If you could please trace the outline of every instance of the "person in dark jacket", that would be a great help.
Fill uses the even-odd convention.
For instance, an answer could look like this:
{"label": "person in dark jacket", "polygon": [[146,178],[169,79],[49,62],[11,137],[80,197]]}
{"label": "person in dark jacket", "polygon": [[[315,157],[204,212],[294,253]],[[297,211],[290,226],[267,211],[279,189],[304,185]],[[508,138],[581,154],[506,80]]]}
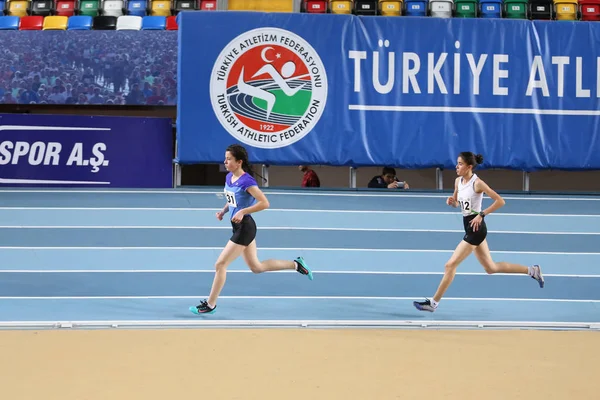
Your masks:
{"label": "person in dark jacket", "polygon": [[368,184],[368,188],[385,188],[394,189],[398,188],[405,189],[409,189],[408,183],[404,181],[399,181],[396,175],[395,169],[390,167],[384,167],[381,175],[374,176]]}

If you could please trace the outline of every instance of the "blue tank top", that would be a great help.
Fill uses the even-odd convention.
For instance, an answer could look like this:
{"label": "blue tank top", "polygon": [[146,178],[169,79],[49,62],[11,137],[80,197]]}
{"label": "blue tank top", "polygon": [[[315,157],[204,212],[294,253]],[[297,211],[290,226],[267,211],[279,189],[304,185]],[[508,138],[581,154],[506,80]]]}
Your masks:
{"label": "blue tank top", "polygon": [[255,198],[247,192],[247,189],[253,186],[258,186],[257,182],[250,174],[246,173],[239,177],[238,180],[233,183],[231,181],[233,175],[230,171],[226,177],[224,192],[227,203],[229,206],[230,219],[240,210],[251,206],[256,202]]}

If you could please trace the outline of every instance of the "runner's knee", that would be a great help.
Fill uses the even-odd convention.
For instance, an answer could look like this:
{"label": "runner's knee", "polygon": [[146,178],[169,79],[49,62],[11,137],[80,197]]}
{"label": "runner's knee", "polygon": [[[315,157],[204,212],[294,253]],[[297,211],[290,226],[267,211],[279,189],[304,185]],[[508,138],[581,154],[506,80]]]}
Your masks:
{"label": "runner's knee", "polygon": [[257,261],[252,262],[248,263],[248,266],[251,271],[252,272],[256,274],[264,272],[264,270],[261,263]]}
{"label": "runner's knee", "polygon": [[445,265],[445,271],[448,272],[454,272],[456,269],[458,265],[458,263],[457,262],[453,260],[449,260]]}
{"label": "runner's knee", "polygon": [[484,269],[487,274],[493,274],[497,272],[497,267],[496,263],[489,261],[491,262],[485,262],[481,263]]}
{"label": "runner's knee", "polygon": [[216,272],[226,271],[227,267],[227,263],[222,260],[218,260],[215,264],[215,268]]}

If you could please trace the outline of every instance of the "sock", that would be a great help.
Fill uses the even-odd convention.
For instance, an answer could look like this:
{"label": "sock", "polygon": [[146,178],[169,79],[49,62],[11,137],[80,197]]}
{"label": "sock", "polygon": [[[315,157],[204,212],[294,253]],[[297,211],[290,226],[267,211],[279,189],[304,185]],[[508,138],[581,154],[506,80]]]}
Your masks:
{"label": "sock", "polygon": [[299,265],[299,263],[298,262],[294,260],[293,263],[294,261],[295,266],[295,270],[298,271]]}
{"label": "sock", "polygon": [[432,297],[430,300],[431,305],[435,308],[437,308],[439,303],[434,300],[433,299]]}
{"label": "sock", "polygon": [[533,277],[535,272],[534,273],[534,268],[531,266],[529,266],[528,269],[528,275]]}
{"label": "sock", "polygon": [[212,305],[207,301],[207,305],[212,309],[213,309],[216,307]]}

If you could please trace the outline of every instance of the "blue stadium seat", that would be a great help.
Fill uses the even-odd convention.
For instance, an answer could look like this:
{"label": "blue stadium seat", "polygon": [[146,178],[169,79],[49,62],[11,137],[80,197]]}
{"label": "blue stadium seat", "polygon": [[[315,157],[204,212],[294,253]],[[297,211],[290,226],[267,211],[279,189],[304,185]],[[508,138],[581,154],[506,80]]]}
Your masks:
{"label": "blue stadium seat", "polygon": [[427,16],[427,8],[428,4],[427,0],[407,0],[404,4],[404,9],[405,7],[404,14],[406,16],[416,16],[423,17]]}
{"label": "blue stadium seat", "polygon": [[19,28],[20,22],[20,18],[17,16],[0,16],[0,30],[18,30]]}
{"label": "blue stadium seat", "polygon": [[502,0],[481,0],[479,3],[480,18],[502,18]]}
{"label": "blue stadium seat", "polygon": [[5,2],[4,0],[0,0],[0,15],[4,15],[5,7]]}
{"label": "blue stadium seat", "polygon": [[142,30],[165,30],[166,26],[166,17],[164,16],[144,16],[142,22]]}
{"label": "blue stadium seat", "polygon": [[67,30],[92,30],[92,25],[93,17],[85,15],[85,16],[81,15],[79,16],[75,16],[69,17],[68,23]]}
{"label": "blue stadium seat", "polygon": [[129,15],[136,16],[140,16],[142,17],[147,15],[147,2],[144,0],[131,0],[127,2],[127,14]]}

